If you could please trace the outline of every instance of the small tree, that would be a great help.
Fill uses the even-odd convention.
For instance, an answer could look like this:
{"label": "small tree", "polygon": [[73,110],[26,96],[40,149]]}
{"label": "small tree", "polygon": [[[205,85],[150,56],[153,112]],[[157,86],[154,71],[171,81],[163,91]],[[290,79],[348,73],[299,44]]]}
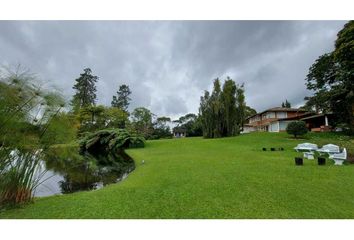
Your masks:
{"label": "small tree", "polygon": [[304,121],[296,121],[289,123],[286,129],[287,133],[290,134],[294,135],[294,136],[296,139],[298,135],[299,136],[306,134],[308,131],[308,130]]}

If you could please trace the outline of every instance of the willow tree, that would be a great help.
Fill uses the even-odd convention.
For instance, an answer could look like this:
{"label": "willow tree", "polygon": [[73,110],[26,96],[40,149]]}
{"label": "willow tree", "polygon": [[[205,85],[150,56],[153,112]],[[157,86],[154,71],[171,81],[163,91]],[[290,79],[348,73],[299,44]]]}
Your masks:
{"label": "willow tree", "polygon": [[223,117],[225,110],[224,112],[224,107],[225,107],[222,101],[222,93],[221,88],[220,81],[218,78],[214,80],[214,88],[212,93],[211,96],[210,102],[211,106],[212,116],[211,120],[213,124],[213,129],[212,127],[213,133],[213,137],[222,137],[223,135],[224,122]]}
{"label": "willow tree", "polygon": [[230,78],[228,76],[221,89],[220,79],[215,79],[212,94],[207,91],[205,93],[201,98],[199,113],[201,117],[203,136],[207,138],[214,138],[237,135],[242,127],[246,108],[243,85],[239,86]]}
{"label": "willow tree", "polygon": [[225,136],[232,136],[236,134],[237,132],[237,110],[236,106],[237,100],[235,97],[237,92],[237,87],[234,81],[232,80],[228,77],[223,86],[223,90],[221,100],[223,105],[223,109],[224,121],[225,122],[223,131]]}
{"label": "willow tree", "polygon": [[200,104],[199,113],[201,117],[202,126],[203,136],[206,138],[212,138],[213,136],[212,128],[213,130],[212,122],[211,111],[209,101],[210,103],[210,93],[207,91],[204,92],[204,96],[202,96],[200,100]]}

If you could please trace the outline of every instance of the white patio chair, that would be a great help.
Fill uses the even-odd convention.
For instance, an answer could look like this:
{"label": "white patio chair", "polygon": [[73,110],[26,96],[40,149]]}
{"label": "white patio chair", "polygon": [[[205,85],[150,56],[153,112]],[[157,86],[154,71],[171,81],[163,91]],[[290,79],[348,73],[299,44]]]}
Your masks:
{"label": "white patio chair", "polygon": [[327,153],[329,156],[329,158],[332,158],[334,153],[340,153],[340,149],[339,146],[332,144],[328,144],[323,146],[321,146],[323,147],[317,150],[320,154]]}
{"label": "white patio chair", "polygon": [[343,165],[343,163],[347,158],[347,152],[345,147],[341,153],[337,153],[332,155],[332,159],[335,161],[335,165]]}

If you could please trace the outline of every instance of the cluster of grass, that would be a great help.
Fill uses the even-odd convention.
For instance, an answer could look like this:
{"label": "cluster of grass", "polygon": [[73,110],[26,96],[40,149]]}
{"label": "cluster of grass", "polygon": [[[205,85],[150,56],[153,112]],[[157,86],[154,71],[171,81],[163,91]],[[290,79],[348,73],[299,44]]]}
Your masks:
{"label": "cluster of grass", "polygon": [[[298,144],[305,141],[320,144],[333,143],[348,147],[352,152],[353,138],[344,138],[335,134],[308,134],[306,139],[293,139],[284,133],[253,133],[236,137],[217,139],[190,138],[180,139],[147,141],[145,149],[130,149],[126,152],[135,159],[137,167],[124,182],[110,185],[99,190],[36,199],[34,203],[22,208],[8,210],[0,213],[0,218],[166,218],[354,218],[354,165],[336,166],[329,160],[325,166],[318,166],[315,160],[305,160],[304,166],[295,166],[293,158],[300,155],[292,149]],[[263,152],[262,147],[283,147],[285,151]],[[140,164],[143,159],[146,164]]]}

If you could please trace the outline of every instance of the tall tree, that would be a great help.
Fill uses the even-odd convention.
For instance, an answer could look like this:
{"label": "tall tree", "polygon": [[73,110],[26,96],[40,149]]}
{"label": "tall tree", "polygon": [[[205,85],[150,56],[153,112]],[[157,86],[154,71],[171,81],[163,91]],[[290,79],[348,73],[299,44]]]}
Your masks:
{"label": "tall tree", "polygon": [[214,138],[228,136],[233,136],[238,134],[242,128],[245,117],[246,108],[243,85],[239,86],[230,78],[228,76],[223,86],[222,91],[219,79],[214,80],[214,87],[211,95],[207,90],[201,99],[199,111],[200,117],[200,121],[203,131],[203,136],[209,138]]}
{"label": "tall tree", "polygon": [[236,131],[237,115],[236,110],[237,112],[236,104],[237,106],[237,99],[235,98],[237,90],[237,86],[236,86],[235,82],[228,77],[223,86],[223,90],[221,100],[224,107],[223,109],[224,121],[225,122],[224,127],[223,134],[230,136],[235,135]]}
{"label": "tall tree", "polygon": [[211,122],[212,120],[212,114],[210,106],[210,95],[209,91],[205,91],[203,96],[200,98],[200,102],[199,113],[201,117],[202,127],[203,132],[203,136],[206,138],[211,138],[213,137],[212,132],[213,127]]}
{"label": "tall tree", "polygon": [[81,73],[79,78],[75,79],[76,82],[73,88],[75,90],[75,94],[73,97],[72,104],[76,112],[81,108],[85,107],[94,106],[96,102],[96,88],[95,83],[97,82],[98,78],[97,76],[92,75],[92,70],[89,68],[85,68],[83,73]]}
{"label": "tall tree", "polygon": [[246,107],[244,91],[244,85],[242,84],[241,86],[237,86],[236,97],[236,106],[237,112],[236,110],[237,116],[237,120],[236,125],[237,129],[235,130],[238,132],[236,132],[231,135],[235,135],[237,134],[241,131],[243,130],[245,117],[245,111]]}
{"label": "tall tree", "polygon": [[314,96],[305,98],[309,101],[306,103],[307,107],[313,107],[322,112],[330,111],[336,114],[338,123],[345,123],[354,133],[354,21],[349,21],[337,35],[337,39],[335,43],[335,48],[333,52],[320,56],[310,68],[306,80],[306,85],[308,89],[314,91]]}
{"label": "tall tree", "polygon": [[214,87],[213,91],[211,95],[211,106],[212,114],[213,118],[211,119],[213,128],[213,137],[222,137],[223,131],[223,120],[222,120],[224,108],[223,110],[223,106],[224,107],[221,100],[221,86],[220,81],[218,78],[214,80]]}
{"label": "tall tree", "polygon": [[129,86],[124,84],[120,86],[118,91],[117,92],[117,96],[113,96],[113,99],[111,103],[112,107],[116,107],[122,109],[123,111],[127,111],[129,104],[131,100],[130,96],[132,92],[130,90]]}

